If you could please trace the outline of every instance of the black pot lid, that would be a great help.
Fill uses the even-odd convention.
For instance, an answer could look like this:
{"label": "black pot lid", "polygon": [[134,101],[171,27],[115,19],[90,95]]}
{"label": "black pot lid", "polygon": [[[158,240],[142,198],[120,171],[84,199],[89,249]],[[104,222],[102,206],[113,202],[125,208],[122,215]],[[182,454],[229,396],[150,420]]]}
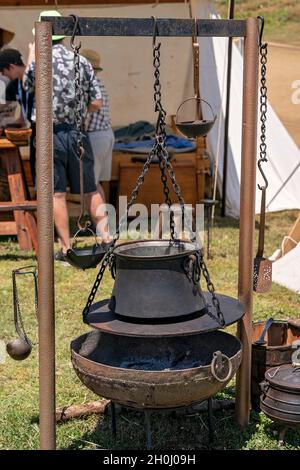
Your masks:
{"label": "black pot lid", "polygon": [[268,370],[265,374],[265,378],[270,384],[280,388],[295,392],[300,393],[300,367],[294,367],[290,364],[286,364],[278,367],[274,367]]}

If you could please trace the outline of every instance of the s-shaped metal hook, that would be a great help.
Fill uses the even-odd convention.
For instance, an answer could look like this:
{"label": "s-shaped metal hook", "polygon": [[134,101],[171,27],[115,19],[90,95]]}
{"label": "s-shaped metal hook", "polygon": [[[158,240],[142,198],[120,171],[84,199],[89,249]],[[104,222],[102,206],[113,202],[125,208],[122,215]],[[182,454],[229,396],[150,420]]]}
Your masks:
{"label": "s-shaped metal hook", "polygon": [[258,184],[258,188],[262,191],[262,190],[266,190],[268,186],[268,181],[266,176],[261,166],[262,163],[267,161],[267,159],[262,159],[258,161],[258,168],[260,172],[265,184],[262,186]]}
{"label": "s-shaped metal hook", "polygon": [[75,39],[77,31],[78,29],[78,33],[80,31],[79,18],[77,15],[72,14],[68,15],[74,19],[74,26],[72,34],[70,41],[70,46],[74,52],[76,49],[78,52],[81,47],[81,43],[80,41],[78,45],[75,44]]}
{"label": "s-shaped metal hook", "polygon": [[152,18],[154,22],[153,27],[153,44],[152,42],[153,47],[155,46],[156,42],[156,38],[159,34],[158,29],[157,20],[155,16],[151,16],[151,18]]}

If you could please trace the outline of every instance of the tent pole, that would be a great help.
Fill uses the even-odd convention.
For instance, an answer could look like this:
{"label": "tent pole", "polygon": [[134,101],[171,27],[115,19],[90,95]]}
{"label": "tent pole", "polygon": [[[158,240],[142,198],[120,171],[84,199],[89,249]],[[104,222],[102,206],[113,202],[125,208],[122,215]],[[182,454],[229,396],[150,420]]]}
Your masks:
{"label": "tent pole", "polygon": [[[228,151],[228,132],[229,124],[230,102],[231,80],[232,58],[232,37],[228,37],[227,63],[227,69],[226,92],[226,108],[225,113],[224,132],[223,155],[223,170],[222,193],[222,199],[221,216],[225,218],[226,212],[226,193],[227,185]],[[234,16],[235,1],[233,0],[229,0],[228,18],[233,20]]]}
{"label": "tent pole", "polygon": [[53,219],[53,131],[52,108],[52,24],[47,22],[35,22],[36,38],[36,79],[37,125],[37,188],[38,238],[39,253],[38,258],[38,296],[39,340],[39,395],[40,449],[45,450],[55,450],[56,445],[55,438],[55,333],[54,310],[54,274],[53,251],[54,242]]}
{"label": "tent pole", "polygon": [[258,34],[258,24],[256,19],[247,19],[246,26],[245,46],[244,53],[243,96],[242,137],[241,177],[240,196],[240,227],[239,250],[239,270],[238,293],[239,299],[245,304],[245,316],[238,322],[237,333],[242,342],[243,350],[242,362],[237,375],[236,396],[236,420],[242,426],[249,424],[250,411],[251,363],[252,335],[253,280],[253,250],[255,215],[256,169],[257,125],[258,85],[258,63],[259,59]]}

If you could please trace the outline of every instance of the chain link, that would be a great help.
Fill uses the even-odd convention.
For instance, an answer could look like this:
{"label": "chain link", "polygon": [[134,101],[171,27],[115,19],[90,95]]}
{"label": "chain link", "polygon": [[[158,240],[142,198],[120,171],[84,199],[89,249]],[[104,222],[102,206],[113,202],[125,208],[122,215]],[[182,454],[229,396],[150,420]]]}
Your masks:
{"label": "chain link", "polygon": [[225,321],[224,316],[221,310],[219,299],[217,297],[215,293],[215,288],[213,283],[211,280],[210,275],[203,256],[203,252],[197,252],[197,256],[199,265],[202,273],[206,281],[207,290],[211,294],[213,306],[214,306],[217,313],[217,317],[211,313],[208,308],[207,313],[210,317],[218,322],[220,326],[224,326],[225,325]]}
{"label": "chain link", "polygon": [[[157,153],[161,175],[161,179],[163,187],[165,202],[170,209],[171,207],[170,190],[168,186],[168,180],[166,174],[166,170],[165,161],[163,157],[166,135],[166,121],[165,123],[166,112],[163,107],[161,101],[160,64],[161,66],[160,57],[160,52],[161,42],[155,45],[155,41],[153,44],[153,57],[154,75],[155,79],[154,84],[154,93],[155,111],[159,113],[156,129]],[[170,210],[170,235],[172,240],[176,239],[177,235],[175,229],[174,212]]]}
{"label": "chain link", "polygon": [[260,62],[261,66],[260,89],[260,143],[259,147],[260,151],[260,154],[258,162],[258,168],[264,180],[265,185],[263,186],[258,185],[259,189],[266,189],[268,186],[268,181],[265,174],[261,167],[261,164],[268,161],[267,156],[266,132],[267,110],[267,90],[266,81],[267,49],[267,43],[260,43]]}
{"label": "chain link", "polygon": [[[171,207],[170,190],[168,186],[166,171],[172,182],[173,188],[182,209],[182,217],[186,213],[191,242],[196,240],[192,230],[192,223],[188,214],[185,210],[185,204],[180,187],[177,182],[174,170],[170,160],[168,152],[165,146],[166,132],[166,112],[163,107],[161,102],[160,61],[160,51],[161,43],[156,45],[154,40],[153,47],[154,85],[154,94],[155,110],[158,114],[156,129],[156,137],[154,145],[150,152],[137,181],[136,185],[132,192],[124,214],[121,218],[117,229],[113,239],[113,243],[104,258],[89,296],[85,307],[83,311],[83,319],[86,323],[90,307],[93,302],[107,267],[108,265],[113,275],[115,268],[115,264],[113,258],[113,253],[116,243],[120,236],[120,231],[123,224],[127,219],[129,211],[137,198],[141,187],[148,171],[155,156],[158,158],[165,201],[169,208]],[[201,261],[198,268],[199,274],[198,285],[200,280],[201,268],[207,283],[207,287],[212,296],[212,302],[217,311],[218,319],[209,312],[207,313],[222,326],[224,325],[224,318],[220,308],[219,302],[215,294],[215,290],[210,278],[208,270],[201,254]],[[177,236],[175,231],[174,212],[170,210],[170,215],[171,219],[170,223],[171,239],[175,240]]]}
{"label": "chain link", "polygon": [[77,225],[79,230],[85,230],[92,224],[88,221],[85,225],[85,227],[81,226],[81,221],[84,216],[85,210],[84,185],[84,174],[83,161],[85,153],[83,140],[84,138],[84,123],[83,116],[84,108],[82,100],[83,98],[81,88],[80,63],[80,56],[79,52],[81,47],[81,43],[77,45],[70,43],[74,53],[74,78],[75,100],[74,115],[77,133],[76,144],[77,153],[79,160],[80,188],[80,214],[77,221]]}

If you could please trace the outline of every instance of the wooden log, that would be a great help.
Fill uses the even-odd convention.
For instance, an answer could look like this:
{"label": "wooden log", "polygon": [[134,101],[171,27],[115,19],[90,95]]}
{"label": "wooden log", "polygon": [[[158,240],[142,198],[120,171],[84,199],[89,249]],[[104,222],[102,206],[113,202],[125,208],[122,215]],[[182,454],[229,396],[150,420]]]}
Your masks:
{"label": "wooden log", "polygon": [[78,405],[71,405],[56,409],[56,421],[57,423],[61,422],[65,422],[71,419],[77,418],[81,418],[95,414],[103,414],[111,400],[103,399],[102,400]]}

